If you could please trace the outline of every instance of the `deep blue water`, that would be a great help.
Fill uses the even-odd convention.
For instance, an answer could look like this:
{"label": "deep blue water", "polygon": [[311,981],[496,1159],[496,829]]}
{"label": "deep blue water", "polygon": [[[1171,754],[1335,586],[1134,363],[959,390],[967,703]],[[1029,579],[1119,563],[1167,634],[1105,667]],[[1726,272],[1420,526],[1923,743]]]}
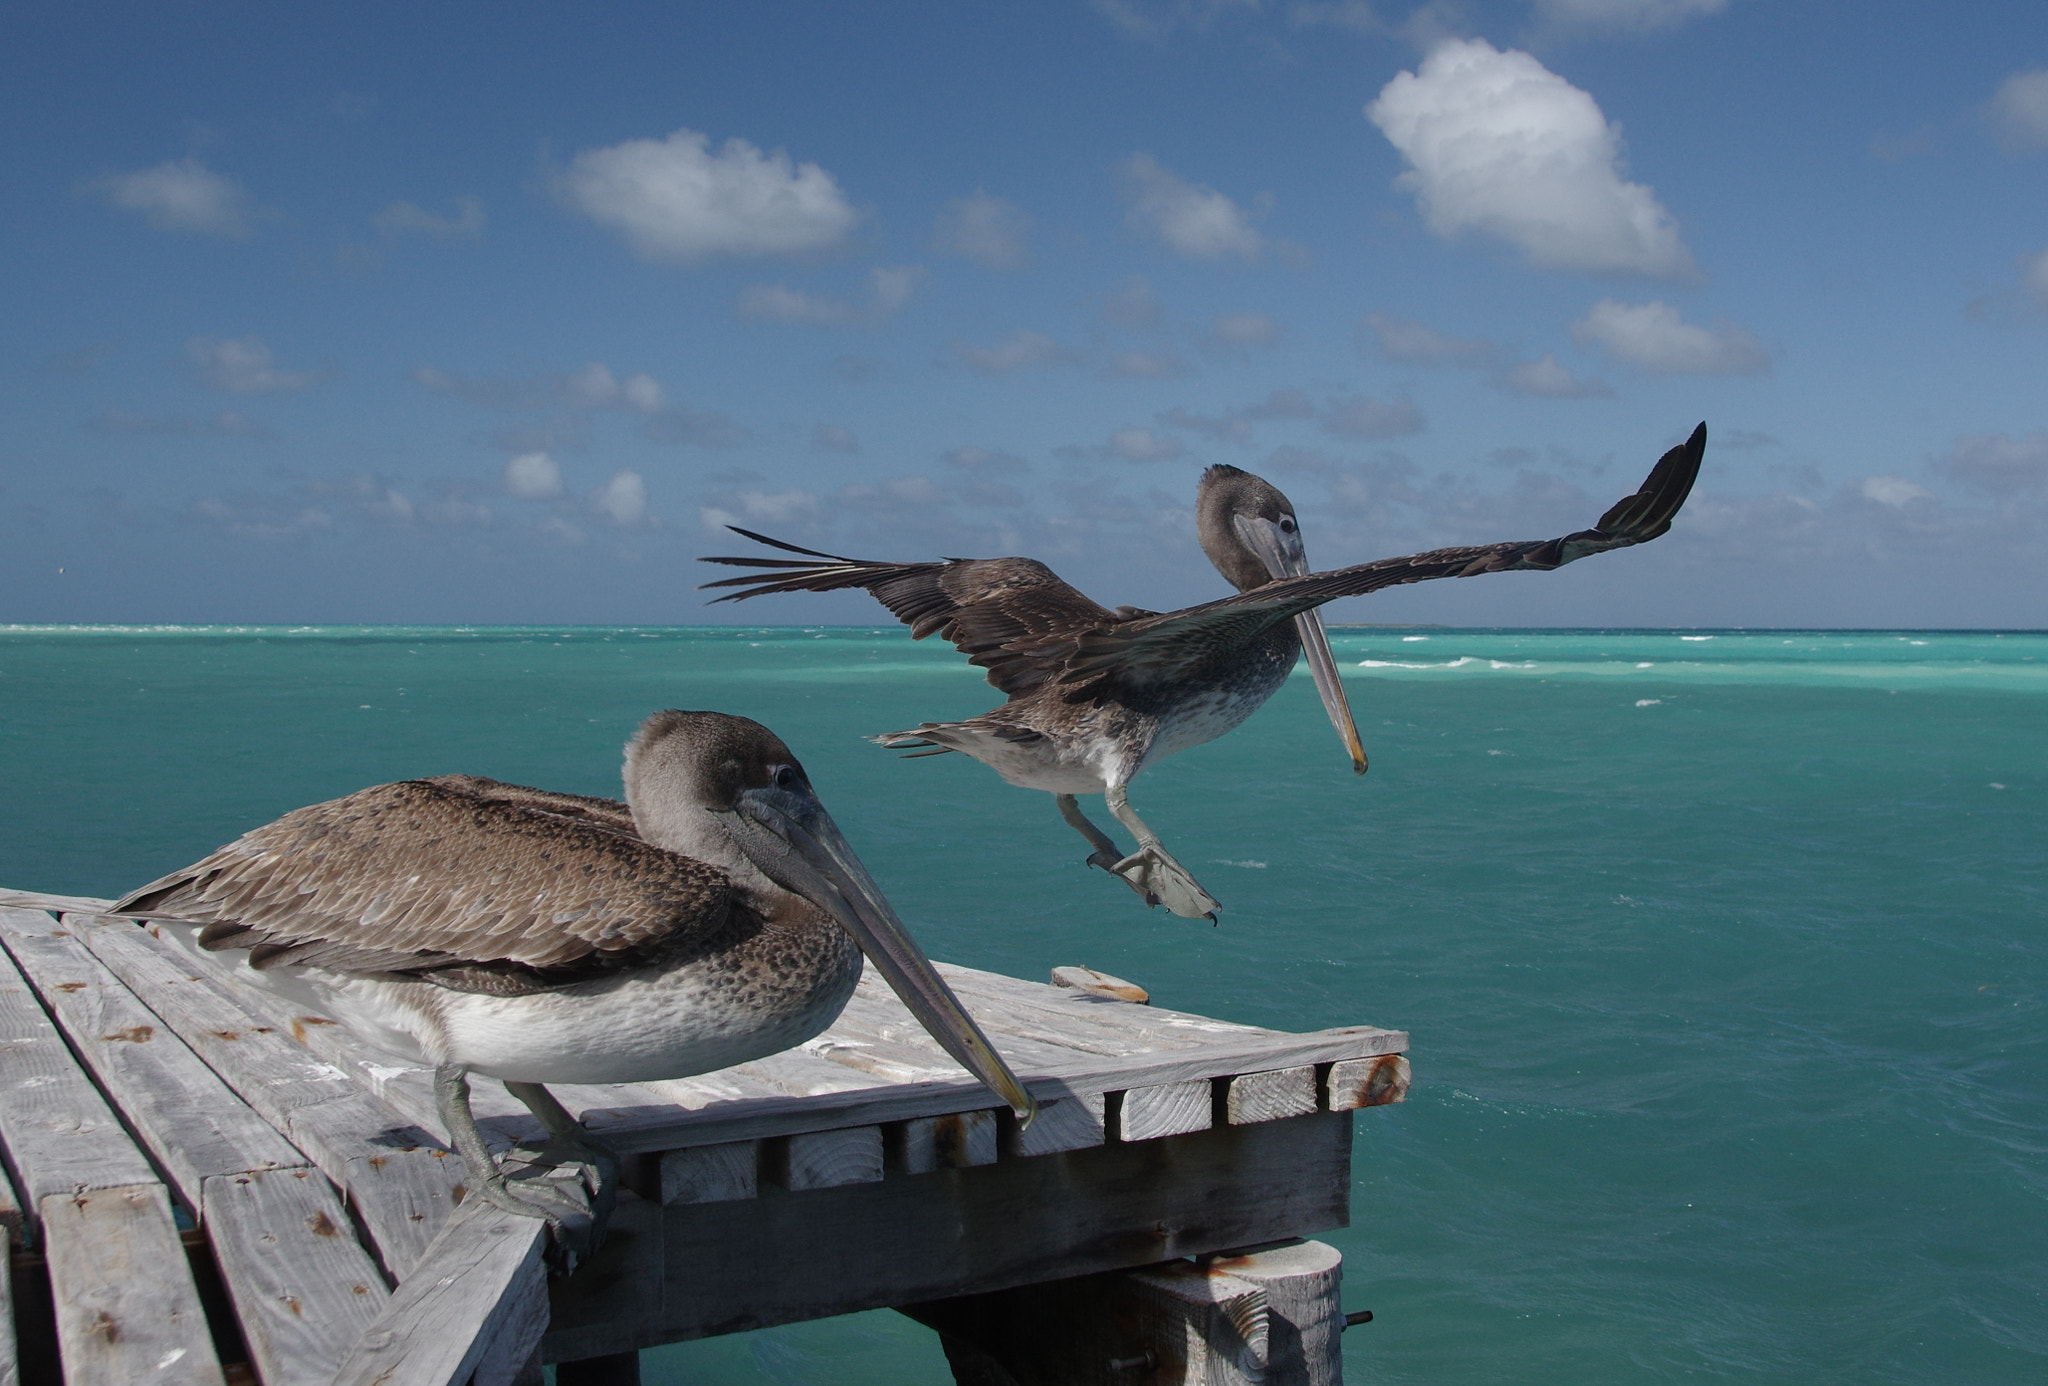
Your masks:
{"label": "deep blue water", "polygon": [[[1163,1005],[1287,1029],[1367,1022],[1411,1030],[1416,1086],[1407,1105],[1360,1114],[1352,1227],[1327,1235],[1347,1255],[1346,1305],[1378,1316],[1346,1336],[1352,1383],[2033,1383],[2048,1379],[2048,880],[2048,636],[2029,633],[1333,631],[1374,770],[1354,778],[1303,674],[1239,731],[1143,775],[1132,802],[1226,906],[1220,928],[1149,912],[1098,871],[1050,803],[957,756],[902,762],[861,736],[975,712],[997,697],[950,650],[883,629],[0,629],[0,885],[114,895],[292,807],[380,781],[459,770],[582,792],[616,793],[620,745],[642,715],[669,705],[755,715],[789,740],[872,871],[936,956],[1028,976],[1080,962],[1141,981]],[[947,1383],[933,1336],[884,1312],[648,1353],[650,1383]]]}

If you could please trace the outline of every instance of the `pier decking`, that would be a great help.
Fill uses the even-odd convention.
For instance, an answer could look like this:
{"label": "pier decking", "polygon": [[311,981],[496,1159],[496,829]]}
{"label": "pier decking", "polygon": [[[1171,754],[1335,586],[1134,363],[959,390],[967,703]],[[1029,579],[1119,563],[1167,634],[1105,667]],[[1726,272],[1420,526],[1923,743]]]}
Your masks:
{"label": "pier decking", "polygon": [[[13,1236],[11,1315],[0,1315],[0,1384],[130,1382],[488,1386],[538,1380],[536,1362],[582,1362],[682,1340],[890,1305],[940,1329],[961,1380],[1332,1381],[1336,1260],[1305,1249],[1219,1261],[1186,1259],[1292,1241],[1347,1224],[1353,1109],[1401,1100],[1407,1088],[1406,1034],[1363,1025],[1297,1035],[1139,1005],[1079,968],[1058,987],[942,964],[940,969],[1043,1106],[1027,1130],[944,1054],[872,974],[830,1030],[802,1048],[692,1080],[552,1090],[625,1161],[624,1185],[606,1246],[571,1278],[545,1279],[543,1224],[462,1200],[462,1166],[441,1140],[428,1071],[405,1065],[235,979],[239,959],[200,959],[142,925],[93,915],[107,902],[0,892],[0,1138],[13,1188],[0,1178],[0,1216]],[[500,1150],[541,1135],[529,1114],[492,1082],[475,1083],[479,1123]],[[1012,1343],[1018,1313],[1067,1314],[1074,1328],[1059,1349]],[[1285,1275],[1309,1276],[1322,1300],[1296,1312],[1276,1287]],[[1324,1365],[1280,1366],[1314,1332]],[[1160,1346],[1168,1318],[1193,1346]],[[1204,1352],[1227,1365],[1199,1376]]]}

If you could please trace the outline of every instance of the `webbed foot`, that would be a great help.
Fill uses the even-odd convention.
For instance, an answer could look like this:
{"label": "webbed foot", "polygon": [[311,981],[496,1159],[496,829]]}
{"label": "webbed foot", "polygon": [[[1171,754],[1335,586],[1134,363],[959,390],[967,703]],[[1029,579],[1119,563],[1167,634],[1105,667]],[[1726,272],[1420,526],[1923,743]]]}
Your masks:
{"label": "webbed foot", "polygon": [[1120,878],[1150,906],[1164,905],[1175,915],[1186,918],[1205,918],[1215,923],[1215,912],[1220,906],[1164,848],[1146,845],[1122,859],[1114,859],[1100,850],[1088,858],[1088,864],[1101,867]]}

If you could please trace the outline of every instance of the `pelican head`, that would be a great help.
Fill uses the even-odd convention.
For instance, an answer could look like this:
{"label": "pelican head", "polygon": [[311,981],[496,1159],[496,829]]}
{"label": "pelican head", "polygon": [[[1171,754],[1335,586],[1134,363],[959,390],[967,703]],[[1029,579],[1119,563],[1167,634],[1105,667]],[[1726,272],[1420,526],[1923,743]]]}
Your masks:
{"label": "pelican head", "polygon": [[[648,717],[627,746],[624,777],[627,799],[643,840],[718,865],[758,897],[786,891],[808,902],[846,929],[935,1041],[1029,1122],[1037,1106],[961,1005],[888,902],[819,800],[797,758],[771,730],[749,719],[724,713],[670,710]],[[763,900],[771,914],[777,901]]]}
{"label": "pelican head", "polygon": [[[1207,469],[1199,482],[1196,507],[1198,537],[1205,553],[1223,576],[1243,593],[1285,578],[1310,574],[1295,509],[1282,492],[1262,478],[1238,468],[1218,464]],[[1294,616],[1297,632],[1326,712],[1359,773],[1367,770],[1367,757],[1347,702],[1319,610],[1312,608]]]}

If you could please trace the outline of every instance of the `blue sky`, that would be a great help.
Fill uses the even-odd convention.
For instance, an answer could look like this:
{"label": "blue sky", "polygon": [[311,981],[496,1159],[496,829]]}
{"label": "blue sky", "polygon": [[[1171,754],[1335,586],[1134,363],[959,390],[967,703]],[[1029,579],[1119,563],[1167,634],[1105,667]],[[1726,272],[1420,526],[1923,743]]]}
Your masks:
{"label": "blue sky", "polygon": [[2048,8],[1702,0],[1565,0],[1456,4],[1100,0],[1100,4],[223,6],[63,6],[17,11],[0,64],[8,143],[0,363],[9,428],[0,455],[0,621],[865,622],[878,610],[857,594],[705,609],[695,555],[743,550],[724,520],[861,557],[1034,554],[1107,604],[1182,605],[1223,591],[1194,544],[1189,507],[1201,467],[1222,460],[1263,473],[1294,498],[1317,567],[1455,543],[1543,537],[1586,525],[1701,418],[1713,432],[1706,472],[1676,530],[1656,545],[1551,573],[1432,584],[1336,605],[1332,620],[1475,624],[2048,626]]}

